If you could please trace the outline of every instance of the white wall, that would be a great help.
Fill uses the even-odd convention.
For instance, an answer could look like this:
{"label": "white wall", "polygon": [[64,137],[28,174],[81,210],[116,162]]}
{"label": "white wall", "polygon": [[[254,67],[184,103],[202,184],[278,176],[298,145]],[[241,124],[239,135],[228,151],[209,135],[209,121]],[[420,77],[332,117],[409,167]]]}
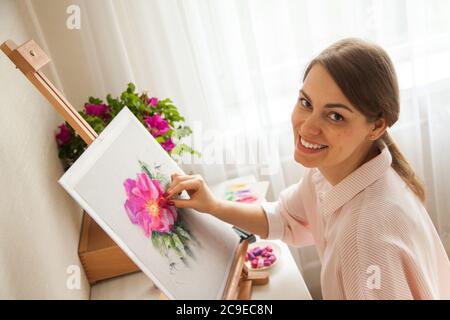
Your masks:
{"label": "white wall", "polygon": [[[56,144],[53,137],[55,129],[63,120],[7,57],[1,51],[0,56],[0,299],[89,299],[90,289],[82,270],[77,253],[81,220],[81,210],[56,182],[63,173],[57,154]],[[0,42],[11,39],[20,44],[32,38],[39,42],[39,36],[28,15],[27,6],[31,4],[26,1],[0,0]],[[81,270],[81,288],[77,290],[68,290],[66,283],[68,276],[66,270],[69,265],[79,265]],[[49,67],[45,67],[44,71],[51,79],[56,80]]]}

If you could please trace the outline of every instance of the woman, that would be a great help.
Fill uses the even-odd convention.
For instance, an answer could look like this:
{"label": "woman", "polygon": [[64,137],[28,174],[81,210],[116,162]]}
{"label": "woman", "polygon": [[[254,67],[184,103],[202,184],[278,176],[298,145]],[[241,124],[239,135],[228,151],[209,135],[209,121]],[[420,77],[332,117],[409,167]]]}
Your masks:
{"label": "woman", "polygon": [[268,239],[281,239],[289,244],[298,246],[315,244],[322,263],[321,278],[323,299],[450,299],[450,266],[448,257],[423,204],[425,200],[424,188],[411,167],[389,136],[387,129],[397,121],[399,114],[399,89],[393,65],[386,52],[378,46],[359,39],[344,39],[332,45],[310,62],[304,75],[302,88],[291,118],[295,143],[294,159],[308,169],[300,182],[282,191],[277,202],[249,205],[220,200],[214,197],[200,175],[173,175],[168,198],[186,189],[191,199],[171,199],[180,208],[189,207],[208,214]]}

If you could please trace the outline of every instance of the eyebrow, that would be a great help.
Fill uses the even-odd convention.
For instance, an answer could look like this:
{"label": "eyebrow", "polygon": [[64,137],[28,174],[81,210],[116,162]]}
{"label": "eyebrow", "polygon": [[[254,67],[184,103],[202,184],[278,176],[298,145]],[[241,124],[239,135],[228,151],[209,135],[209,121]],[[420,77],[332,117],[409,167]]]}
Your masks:
{"label": "eyebrow", "polygon": [[[324,106],[326,108],[342,108],[347,110],[353,113],[353,109],[352,111],[351,108],[343,104],[339,103],[329,103]],[[300,93],[303,94],[312,104],[312,100],[306,92],[302,89],[300,89]]]}

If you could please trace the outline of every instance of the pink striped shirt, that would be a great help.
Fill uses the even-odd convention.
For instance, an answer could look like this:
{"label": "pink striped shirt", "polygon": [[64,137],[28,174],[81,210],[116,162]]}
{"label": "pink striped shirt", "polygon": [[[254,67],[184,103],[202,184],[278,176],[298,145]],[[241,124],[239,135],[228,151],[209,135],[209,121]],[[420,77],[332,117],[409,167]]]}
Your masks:
{"label": "pink striped shirt", "polygon": [[317,169],[308,169],[300,182],[289,187],[281,192],[277,202],[263,202],[261,205],[266,213],[269,225],[268,239],[280,239],[293,246],[315,245],[322,264],[321,275],[322,294],[324,299],[450,299],[450,266],[449,259],[435,228],[424,206],[391,166],[392,158],[387,146],[382,143],[380,154],[360,167],[335,186],[329,184]]}

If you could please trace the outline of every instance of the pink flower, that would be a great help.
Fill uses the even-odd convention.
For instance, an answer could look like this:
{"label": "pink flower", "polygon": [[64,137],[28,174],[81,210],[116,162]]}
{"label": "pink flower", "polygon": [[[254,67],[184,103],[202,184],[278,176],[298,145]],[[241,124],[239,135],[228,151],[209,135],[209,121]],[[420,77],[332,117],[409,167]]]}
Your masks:
{"label": "pink flower", "polygon": [[158,98],[154,97],[147,99],[147,104],[151,106],[157,106],[158,102]]}
{"label": "pink flower", "polygon": [[86,114],[99,117],[105,120],[109,119],[111,117],[110,112],[110,108],[105,104],[86,104],[85,106],[85,110]]}
{"label": "pink flower", "polygon": [[124,205],[126,211],[132,223],[140,225],[144,230],[146,237],[149,237],[153,231],[164,233],[170,232],[177,219],[177,212],[175,207],[168,205],[161,187],[158,180],[150,179],[146,173],[139,173],[136,180],[128,179],[123,183],[128,197]]}
{"label": "pink flower", "polygon": [[57,128],[61,129],[59,131],[55,136],[56,139],[58,144],[62,146],[63,145],[67,144],[70,140],[72,136],[72,134],[70,130],[65,123],[63,123]]}
{"label": "pink flower", "polygon": [[170,128],[168,122],[162,118],[159,114],[156,114],[152,116],[144,116],[144,121],[149,129],[151,133],[154,137],[157,137],[162,135],[167,132]]}
{"label": "pink flower", "polygon": [[161,146],[168,152],[171,152],[174,147],[176,146],[173,142],[171,138],[168,139],[162,143],[161,142]]}

